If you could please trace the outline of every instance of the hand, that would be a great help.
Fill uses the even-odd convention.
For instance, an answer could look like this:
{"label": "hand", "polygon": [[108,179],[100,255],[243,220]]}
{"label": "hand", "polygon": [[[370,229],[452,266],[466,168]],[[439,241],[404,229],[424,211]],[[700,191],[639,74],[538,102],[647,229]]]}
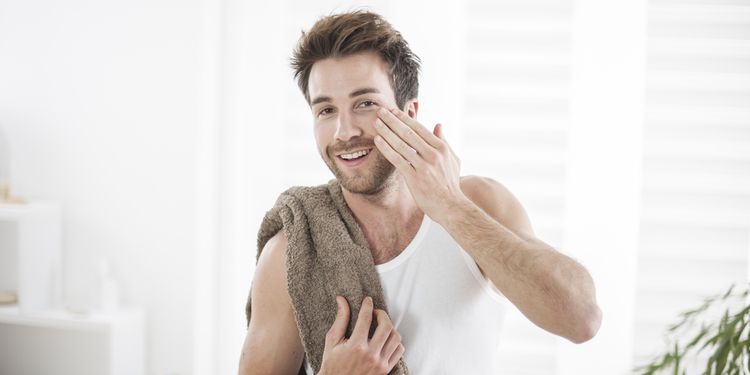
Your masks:
{"label": "hand", "polygon": [[401,357],[405,350],[402,344],[400,335],[393,326],[386,312],[380,309],[375,309],[374,315],[376,316],[377,326],[372,339],[368,339],[369,332],[373,316],[373,302],[371,297],[366,297],[363,301],[353,332],[349,339],[344,337],[349,321],[350,312],[348,302],[344,297],[336,296],[338,308],[336,318],[326,336],[325,345],[321,367],[319,374],[333,375],[344,374],[363,374],[380,375],[389,373]]}
{"label": "hand", "polygon": [[460,161],[446,141],[442,132],[442,124],[437,124],[432,132],[402,111],[396,109],[388,110],[382,107],[378,111],[378,118],[375,123],[375,128],[379,135],[375,137],[375,144],[378,149],[402,174],[411,193],[420,209],[437,222],[441,222],[450,215],[452,208],[467,200],[460,187]]}

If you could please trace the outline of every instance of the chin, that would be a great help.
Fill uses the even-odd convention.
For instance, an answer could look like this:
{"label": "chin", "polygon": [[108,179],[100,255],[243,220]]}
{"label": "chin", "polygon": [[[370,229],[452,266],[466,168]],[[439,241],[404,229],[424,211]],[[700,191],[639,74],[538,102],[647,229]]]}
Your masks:
{"label": "chin", "polygon": [[345,177],[343,178],[337,177],[337,179],[343,188],[352,193],[364,195],[374,195],[380,192],[386,186],[385,181],[375,181],[359,176],[355,177]]}
{"label": "chin", "polygon": [[357,174],[341,170],[334,162],[329,159],[325,162],[342,187],[351,193],[365,195],[374,195],[379,193],[385,188],[390,185],[394,177],[395,167],[380,155],[377,155],[370,168]]}

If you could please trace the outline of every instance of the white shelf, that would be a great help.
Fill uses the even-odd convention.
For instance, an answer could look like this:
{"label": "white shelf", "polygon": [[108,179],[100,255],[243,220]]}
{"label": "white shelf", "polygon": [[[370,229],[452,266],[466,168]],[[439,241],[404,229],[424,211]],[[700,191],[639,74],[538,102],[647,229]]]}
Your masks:
{"label": "white shelf", "polygon": [[60,204],[54,201],[34,201],[24,204],[18,204],[0,203],[0,220],[9,221],[17,221],[29,215],[39,212],[59,210]]}
{"label": "white shelf", "polygon": [[[123,310],[110,313],[79,314],[58,310],[49,310],[26,312],[15,306],[2,306],[0,310],[0,347],[8,349],[0,351],[0,374],[111,375],[145,375],[145,313],[141,310]],[[41,362],[37,353],[45,353]]]}
{"label": "white shelf", "polygon": [[135,309],[123,310],[112,313],[74,313],[62,310],[53,310],[33,312],[21,312],[18,306],[0,306],[0,324],[6,324],[30,326],[34,327],[63,329],[94,332],[109,332],[115,324],[119,324],[124,321],[142,321],[144,318],[144,311]]}
{"label": "white shelf", "polygon": [[44,310],[55,307],[59,302],[60,294],[60,279],[62,263],[62,207],[57,201],[34,201],[26,204],[0,204],[0,291],[11,291],[17,294],[20,308],[24,311]]}

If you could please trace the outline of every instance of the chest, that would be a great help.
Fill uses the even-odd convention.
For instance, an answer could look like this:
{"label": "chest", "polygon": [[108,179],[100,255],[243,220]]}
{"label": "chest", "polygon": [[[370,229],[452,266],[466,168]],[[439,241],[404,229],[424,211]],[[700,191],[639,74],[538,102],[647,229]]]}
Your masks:
{"label": "chest", "polygon": [[411,223],[404,226],[393,226],[385,224],[378,224],[363,228],[363,233],[369,245],[373,258],[375,264],[382,264],[398,256],[413,240],[419,228],[419,223]]}
{"label": "chest", "polygon": [[[505,304],[489,294],[473,261],[448,234],[436,227],[434,231],[427,231],[426,235],[417,238],[416,247],[411,247],[401,254],[397,262],[378,270],[390,318],[401,335],[406,351],[404,357],[413,373],[445,374],[462,373],[483,374],[498,373],[493,366],[497,363],[497,351],[501,329],[506,309]],[[467,347],[466,342],[473,343]]]}
{"label": "chest", "polygon": [[379,238],[368,239],[368,241],[375,265],[382,264],[396,257],[407,247],[410,242],[411,241],[403,238],[388,238],[386,235]]}

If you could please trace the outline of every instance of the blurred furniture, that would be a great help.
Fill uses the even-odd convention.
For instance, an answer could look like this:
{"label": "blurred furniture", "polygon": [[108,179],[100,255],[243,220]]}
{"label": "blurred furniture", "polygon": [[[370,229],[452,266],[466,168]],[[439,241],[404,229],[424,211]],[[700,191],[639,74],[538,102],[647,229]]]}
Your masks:
{"label": "blurred furniture", "polygon": [[26,204],[0,204],[0,292],[13,292],[17,294],[19,308],[23,311],[43,310],[51,308],[60,302],[61,229],[61,206],[54,202],[33,202]]}
{"label": "blurred furniture", "polygon": [[27,375],[145,375],[144,329],[145,325],[145,314],[139,310],[124,310],[116,313],[100,314],[75,314],[59,310],[27,313],[23,313],[16,307],[0,307],[0,374]]}
{"label": "blurred furniture", "polygon": [[141,310],[118,310],[106,313],[70,312],[61,308],[61,226],[62,218],[60,205],[54,202],[31,202],[27,204],[0,204],[0,294],[17,296],[17,303],[0,305],[0,374],[28,375],[145,375],[145,313]]}

